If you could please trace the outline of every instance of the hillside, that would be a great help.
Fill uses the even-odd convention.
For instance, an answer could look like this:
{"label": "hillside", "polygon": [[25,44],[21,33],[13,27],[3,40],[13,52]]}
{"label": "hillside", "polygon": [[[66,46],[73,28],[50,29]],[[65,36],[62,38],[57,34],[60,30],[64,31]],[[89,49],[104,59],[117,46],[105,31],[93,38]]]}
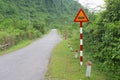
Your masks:
{"label": "hillside", "polygon": [[[39,37],[47,31],[52,28],[57,28],[62,27],[71,23],[74,17],[74,15],[79,8],[80,6],[80,4],[79,4],[73,0],[38,0],[0,0],[0,44],[8,44],[11,46],[16,44],[20,41],[22,40],[31,39]],[[64,25],[61,25],[62,24]]]}
{"label": "hillside", "polygon": [[[8,18],[12,17],[23,20],[24,19],[29,19],[29,16],[32,21],[39,20],[43,20],[47,19],[45,20],[49,19],[53,20],[54,18],[58,20],[61,18],[66,18],[72,16],[76,11],[77,10],[78,10],[80,6],[81,5],[76,2],[72,0],[67,1],[69,0],[33,0],[35,1],[31,0],[16,0],[18,1],[14,0],[0,0],[0,19]],[[69,19],[71,19],[70,17]]]}

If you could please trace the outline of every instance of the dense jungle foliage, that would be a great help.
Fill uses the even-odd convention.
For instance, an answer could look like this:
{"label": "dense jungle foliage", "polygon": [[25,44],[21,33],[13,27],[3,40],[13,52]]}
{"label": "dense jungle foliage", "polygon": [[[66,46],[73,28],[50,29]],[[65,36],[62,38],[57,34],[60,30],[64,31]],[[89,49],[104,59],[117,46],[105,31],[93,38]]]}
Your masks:
{"label": "dense jungle foliage", "polygon": [[120,3],[120,0],[105,0],[106,4],[106,10],[100,13],[101,14],[96,14],[95,16],[95,20],[93,20],[94,22],[87,26],[86,29],[86,30],[84,35],[86,36],[85,39],[86,40],[85,43],[87,44],[85,44],[87,48],[87,49],[85,50],[90,51],[90,52],[95,61],[95,63],[99,65],[99,69],[108,73],[106,73],[109,77],[109,79],[107,80],[119,80],[120,78],[120,5],[119,7]]}

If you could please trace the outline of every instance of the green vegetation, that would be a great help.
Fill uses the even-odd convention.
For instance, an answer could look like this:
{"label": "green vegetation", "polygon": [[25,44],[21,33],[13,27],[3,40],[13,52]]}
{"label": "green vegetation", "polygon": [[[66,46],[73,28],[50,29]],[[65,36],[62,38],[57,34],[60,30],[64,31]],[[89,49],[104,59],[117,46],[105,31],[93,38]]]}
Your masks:
{"label": "green vegetation", "polygon": [[[113,1],[115,0],[105,0],[106,4],[106,8],[105,10],[98,13],[90,12],[86,9],[84,9],[88,16],[90,21],[89,22],[84,24],[83,27],[83,37],[84,43],[83,50],[84,48],[83,53],[85,55],[90,55],[87,57],[84,57],[84,61],[87,58],[87,61],[90,60],[93,62],[93,66],[96,66],[96,69],[101,72],[103,72],[106,77],[106,80],[119,80],[120,78],[120,54],[119,56],[120,50],[120,16],[120,9],[119,11],[120,5],[120,1],[119,0]],[[63,29],[64,30],[66,30],[68,39],[71,43],[72,44],[74,49],[78,49],[79,51],[79,24],[75,23]],[[64,34],[64,33],[61,29],[61,33]]]}
{"label": "green vegetation", "polygon": [[107,80],[119,80],[120,78],[120,54],[119,56],[120,50],[120,14],[119,16],[120,12],[120,8],[119,10],[120,6],[118,5],[120,5],[120,1],[119,0],[113,1],[115,0],[106,0],[106,10],[100,13],[95,15],[95,19],[93,20],[92,24],[90,24],[84,29],[85,31],[84,36],[85,34],[84,44],[86,48],[86,51],[92,53],[88,55],[92,55],[92,56],[94,60],[94,62],[97,62],[99,70],[102,71],[106,72],[107,76],[109,76],[109,79]]}
{"label": "green vegetation", "polygon": [[85,76],[86,72],[87,57],[90,57],[86,54],[84,55],[85,59],[84,57],[84,62],[83,66],[80,66],[79,62],[79,58],[75,59],[74,56],[74,52],[71,52],[69,48],[68,47],[68,41],[63,41],[57,45],[54,49],[52,53],[51,59],[50,62],[49,68],[46,74],[45,80],[106,80],[106,79],[105,75],[104,75],[96,69],[95,65],[93,63],[92,70],[92,71],[90,79],[89,79]]}
{"label": "green vegetation", "polygon": [[[79,24],[75,23],[73,23],[73,20],[78,10],[82,7],[87,15],[88,15],[90,21],[87,23],[83,24],[83,28],[84,50],[84,63],[90,59],[93,63],[93,71],[94,69],[96,74],[95,74],[91,76],[91,78],[94,78],[98,76],[93,76],[95,75],[99,75],[96,71],[96,70],[101,73],[105,74],[106,78],[106,80],[120,80],[120,54],[119,56],[120,50],[120,5],[120,0],[105,0],[106,4],[105,3],[106,9],[103,11],[98,13],[90,12],[89,11],[89,10],[84,8],[74,0],[0,0],[0,46],[6,44],[8,44],[9,49],[10,48],[15,45],[18,45],[20,42],[28,40],[37,38],[48,31],[52,28],[56,28],[60,30],[60,31],[63,36],[64,31],[66,30],[68,42],[69,40],[73,46],[74,49],[78,49],[79,51]],[[57,65],[62,67],[60,69],[60,70],[55,69],[59,73],[57,73],[53,71],[57,75],[55,76],[51,76],[54,77],[61,76],[61,79],[69,79],[69,77],[79,79],[83,75],[85,71],[84,67],[81,75],[76,69],[75,72],[73,68],[79,69],[77,70],[81,71],[78,61],[73,59],[73,53],[70,52],[71,55],[69,55],[67,60],[63,60],[67,57],[65,55],[70,53],[64,51],[64,49],[60,51],[58,49],[58,54],[54,54],[52,58],[54,59],[54,57],[59,56],[61,56],[56,58],[61,59],[62,59],[63,64],[66,64],[61,66],[59,60],[57,64]],[[96,80],[102,79],[103,80],[104,76],[99,77],[101,78],[96,78]],[[67,64],[67,63],[66,62],[70,63],[68,65],[73,66],[69,68]],[[74,71],[75,76],[71,76],[72,71],[73,73]],[[64,77],[62,74],[62,69],[64,70]],[[59,49],[62,49],[63,44],[59,45],[61,48]],[[69,51],[67,47],[66,51]],[[0,54],[2,50],[0,48]],[[68,43],[64,42],[62,42],[66,44]],[[62,53],[66,53],[66,54],[62,54]],[[68,78],[64,78],[67,76]],[[53,65],[52,62],[51,65]],[[85,64],[83,65],[86,66]],[[49,78],[49,73],[48,76]]]}
{"label": "green vegetation", "polygon": [[[65,0],[16,0],[0,0],[0,46],[3,45],[7,44],[9,48],[15,45],[16,45],[23,40],[35,39],[39,37],[43,34],[50,30],[52,28],[60,28],[64,27],[64,26],[69,24],[69,22],[73,19],[70,17],[73,17],[73,13],[75,13],[79,7],[80,5],[76,2],[72,0],[67,1]],[[78,7],[72,6],[70,6],[74,4],[78,5]],[[0,53],[2,51],[1,47],[0,49]],[[72,9],[72,13],[71,11]],[[62,24],[64,25],[61,25]]]}
{"label": "green vegetation", "polygon": [[24,40],[26,41],[22,41],[18,43],[18,44],[14,46],[9,48],[9,49],[1,51],[0,54],[1,55],[3,55],[11,52],[19,49],[24,47],[28,45],[33,41],[31,40]]}

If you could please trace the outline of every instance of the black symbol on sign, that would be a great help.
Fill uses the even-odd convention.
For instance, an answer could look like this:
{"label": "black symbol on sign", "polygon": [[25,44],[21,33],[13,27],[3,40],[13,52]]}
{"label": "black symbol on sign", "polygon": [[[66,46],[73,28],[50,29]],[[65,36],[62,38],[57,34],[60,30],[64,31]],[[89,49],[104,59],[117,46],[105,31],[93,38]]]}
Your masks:
{"label": "black symbol on sign", "polygon": [[78,19],[85,19],[83,18],[85,17],[82,16],[78,17]]}

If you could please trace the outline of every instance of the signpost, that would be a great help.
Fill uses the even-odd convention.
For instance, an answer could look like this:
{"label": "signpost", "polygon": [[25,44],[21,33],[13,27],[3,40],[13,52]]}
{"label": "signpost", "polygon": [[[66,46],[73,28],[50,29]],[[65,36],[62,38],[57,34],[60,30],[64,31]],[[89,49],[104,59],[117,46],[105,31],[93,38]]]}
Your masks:
{"label": "signpost", "polygon": [[76,16],[74,20],[74,22],[80,22],[80,64],[82,67],[83,61],[83,35],[82,32],[83,34],[82,29],[82,22],[88,22],[89,21],[85,13],[82,8],[81,8]]}

